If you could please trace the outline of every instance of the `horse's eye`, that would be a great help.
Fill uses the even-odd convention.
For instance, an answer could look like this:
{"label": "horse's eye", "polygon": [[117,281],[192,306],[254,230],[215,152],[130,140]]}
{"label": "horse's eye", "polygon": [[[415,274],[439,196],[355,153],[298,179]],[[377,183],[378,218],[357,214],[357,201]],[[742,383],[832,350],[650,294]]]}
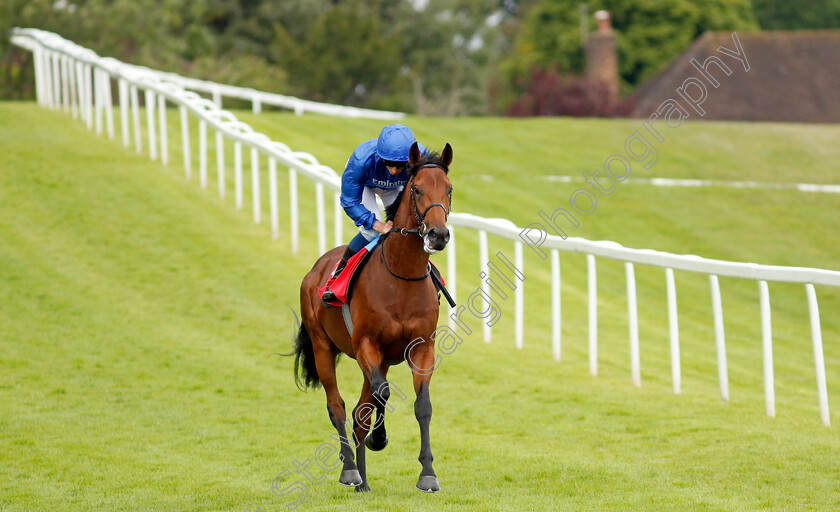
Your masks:
{"label": "horse's eye", "polygon": [[415,195],[423,195],[423,191],[415,187],[413,187],[413,188]]}

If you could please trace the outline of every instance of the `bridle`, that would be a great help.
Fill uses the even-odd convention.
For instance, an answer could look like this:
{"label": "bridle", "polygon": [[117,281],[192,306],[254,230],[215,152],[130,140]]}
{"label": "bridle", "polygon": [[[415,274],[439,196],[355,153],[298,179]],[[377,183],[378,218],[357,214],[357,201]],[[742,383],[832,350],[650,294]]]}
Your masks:
{"label": "bridle", "polygon": [[420,167],[411,179],[408,184],[410,188],[410,197],[412,209],[419,228],[397,228],[400,234],[404,236],[408,234],[417,234],[422,237],[425,237],[428,231],[424,221],[430,209],[436,206],[441,207],[445,213],[445,220],[448,220],[448,216],[451,209],[451,189],[449,193],[449,209],[441,203],[437,202],[430,204],[421,215],[417,207],[416,196],[416,189],[412,182],[419,171],[425,168],[438,168],[447,171],[445,167],[439,164],[426,164]]}
{"label": "bridle", "polygon": [[[425,168],[438,168],[447,171],[446,167],[440,164],[429,163],[422,166],[418,169],[409,181],[408,185],[410,188],[410,199],[413,213],[418,224],[418,228],[395,228],[403,236],[410,234],[416,234],[422,238],[428,234],[428,230],[424,220],[431,208],[438,206],[444,210],[445,214],[445,220],[448,220],[448,216],[451,209],[451,189],[449,193],[449,209],[441,203],[437,202],[430,204],[421,214],[418,209],[416,198],[416,190],[413,181],[419,171]],[[431,262],[427,268],[427,272],[421,276],[415,277],[407,277],[399,275],[392,271],[388,265],[384,252],[385,240],[380,245],[381,258],[386,269],[392,275],[400,279],[408,281],[419,281],[424,279],[430,275],[431,269]],[[386,233],[383,237],[384,238],[390,233]]]}

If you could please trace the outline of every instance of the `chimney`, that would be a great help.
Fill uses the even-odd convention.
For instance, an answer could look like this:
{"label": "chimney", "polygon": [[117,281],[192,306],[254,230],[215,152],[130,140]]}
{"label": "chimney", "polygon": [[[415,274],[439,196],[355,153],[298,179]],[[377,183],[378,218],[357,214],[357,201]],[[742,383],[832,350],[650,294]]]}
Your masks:
{"label": "chimney", "polygon": [[618,73],[616,44],[611,25],[611,17],[609,11],[600,10],[594,13],[597,23],[597,31],[590,36],[586,48],[587,80],[604,84],[608,90],[610,104],[615,105],[618,97]]}

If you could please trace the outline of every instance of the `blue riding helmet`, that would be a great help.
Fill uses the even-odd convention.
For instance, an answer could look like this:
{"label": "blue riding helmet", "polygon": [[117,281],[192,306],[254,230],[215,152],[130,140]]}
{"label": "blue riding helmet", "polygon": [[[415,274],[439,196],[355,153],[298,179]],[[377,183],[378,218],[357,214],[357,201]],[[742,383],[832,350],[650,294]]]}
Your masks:
{"label": "blue riding helmet", "polygon": [[406,126],[399,124],[393,124],[384,127],[381,132],[377,141],[376,150],[378,157],[385,161],[406,162],[409,158],[409,150],[416,139],[411,130]]}

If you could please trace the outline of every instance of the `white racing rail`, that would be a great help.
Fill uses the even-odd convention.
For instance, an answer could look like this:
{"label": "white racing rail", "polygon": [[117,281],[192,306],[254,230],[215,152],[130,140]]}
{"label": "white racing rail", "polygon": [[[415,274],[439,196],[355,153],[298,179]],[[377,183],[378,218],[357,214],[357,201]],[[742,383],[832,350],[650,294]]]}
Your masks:
{"label": "white racing rail", "polygon": [[[185,175],[191,177],[193,150],[189,125],[190,115],[198,120],[199,182],[204,189],[208,183],[208,127],[215,131],[218,191],[223,198],[225,191],[224,141],[233,141],[236,207],[243,208],[242,145],[250,148],[253,219],[261,223],[259,154],[268,161],[270,227],[274,238],[279,237],[278,163],[289,169],[290,240],[292,252],[298,252],[299,228],[298,173],[314,181],[319,252],[327,251],[326,209],[324,202],[324,186],[333,190],[335,246],[343,243],[342,227],[343,213],[339,203],[340,180],[336,172],[308,153],[297,152],[254,131],[216,103],[186,89],[196,86],[191,80],[122,63],[110,58],[105,58],[47,31],[15,28],[11,42],[33,52],[38,104],[51,109],[64,109],[101,135],[104,123],[109,138],[114,140],[114,117],[111,99],[112,80],[117,82],[120,111],[122,144],[129,146],[132,131],[137,152],[142,153],[141,118],[138,95],[143,90],[150,159],[168,163],[167,102],[178,107],[180,113]],[[507,219],[488,219],[465,213],[450,214],[451,239],[447,248],[447,276],[452,295],[456,296],[456,252],[455,227],[478,230],[480,271],[489,272],[488,232],[514,242],[514,267],[523,272],[523,244],[536,251],[542,259],[550,259],[551,273],[552,348],[555,360],[561,359],[560,273],[559,250],[586,254],[588,276],[589,368],[597,376],[597,291],[596,256],[625,262],[632,383],[641,386],[638,325],[634,263],[659,267],[665,272],[669,323],[673,392],[681,393],[680,347],[674,269],[709,275],[711,291],[721,400],[729,400],[729,385],[719,276],[753,279],[758,283],[761,317],[766,415],[775,417],[772,336],[768,282],[788,282],[804,284],[808,302],[820,416],[823,424],[830,425],[823,346],[815,284],[840,287],[840,272],[810,268],[772,266],[716,260],[693,256],[626,248],[616,243],[544,235],[535,240],[530,229],[519,228]],[[523,347],[524,289],[522,282],[515,286],[515,345]],[[214,95],[230,89],[213,83],[207,86]],[[484,341],[491,341],[491,327],[483,323]],[[485,279],[479,289],[490,298],[490,286]],[[490,307],[489,300],[480,298],[486,312]],[[323,109],[322,113],[341,115]]]}
{"label": "white racing rail", "polygon": [[262,110],[262,105],[267,105],[290,109],[299,115],[307,112],[339,117],[366,118],[388,120],[396,120],[404,118],[405,114],[401,112],[387,111],[369,109],[316,102],[279,94],[259,91],[249,88],[227,85],[182,76],[174,73],[164,72],[140,66],[128,65],[138,72],[150,74],[164,81],[179,85],[185,89],[210,94],[218,107],[222,109],[222,102],[225,97],[233,98],[252,102],[252,112],[259,114]]}

